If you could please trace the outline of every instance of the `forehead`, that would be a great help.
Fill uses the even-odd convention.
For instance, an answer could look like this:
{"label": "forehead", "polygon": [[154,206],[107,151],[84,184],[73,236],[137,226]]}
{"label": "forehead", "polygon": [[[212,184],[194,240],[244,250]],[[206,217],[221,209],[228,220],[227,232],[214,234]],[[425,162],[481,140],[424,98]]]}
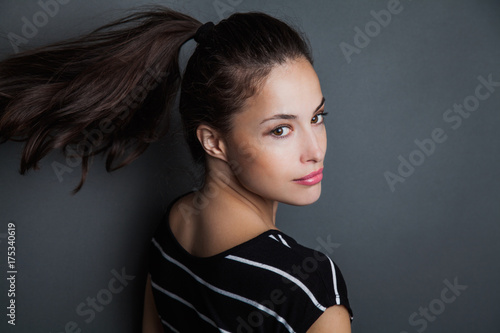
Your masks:
{"label": "forehead", "polygon": [[246,121],[251,123],[258,122],[265,118],[273,115],[279,113],[289,114],[298,116],[305,115],[310,116],[322,100],[322,94],[320,84],[317,75],[309,61],[304,58],[299,58],[274,67],[271,71],[258,92],[247,100],[246,106],[240,115]]}

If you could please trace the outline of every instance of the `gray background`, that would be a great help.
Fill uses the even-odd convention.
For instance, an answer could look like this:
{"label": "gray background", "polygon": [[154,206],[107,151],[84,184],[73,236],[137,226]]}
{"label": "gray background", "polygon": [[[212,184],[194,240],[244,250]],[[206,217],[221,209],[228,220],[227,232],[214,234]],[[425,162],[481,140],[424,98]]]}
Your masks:
{"label": "gray background", "polygon": [[[250,0],[192,1],[87,1],[73,0],[61,7],[25,46],[31,47],[83,33],[123,14],[123,9],[146,3],[160,3],[188,13],[202,21],[217,21],[235,11],[264,11],[300,27],[309,37],[314,51],[315,63],[330,114],[327,121],[329,139],[322,198],[317,203],[306,207],[279,206],[277,226],[303,244],[314,248],[328,242],[335,244],[322,250],[333,258],[341,268],[348,283],[351,304],[355,313],[352,332],[500,332],[500,259],[500,134],[500,86],[455,130],[442,118],[445,111],[474,94],[480,76],[500,82],[500,3],[496,1],[421,1],[401,0],[398,13],[379,31],[373,30],[369,43],[353,54],[349,63],[339,47],[343,42],[354,46],[355,28],[374,28],[371,12],[386,9],[390,1],[270,1]],[[59,152],[52,153],[42,161],[40,170],[21,177],[18,173],[21,143],[0,144],[0,309],[0,332],[62,332],[73,322],[84,332],[139,332],[147,246],[157,223],[170,199],[194,187],[189,157],[178,131],[153,146],[132,165],[111,174],[106,173],[101,157],[95,160],[87,181],[81,192],[74,196],[69,193],[79,180],[79,167],[59,180],[52,168],[53,162],[67,163]],[[447,138],[402,182],[396,183],[392,192],[384,176],[387,171],[398,173],[399,155],[406,159],[418,148],[413,141],[428,139],[435,128],[442,128]],[[17,320],[14,328],[6,323],[7,224],[15,221],[17,234]],[[0,31],[4,36],[11,32],[21,35],[24,16],[30,21],[41,8],[36,1],[2,1],[0,5]],[[103,300],[114,270],[135,277],[91,318],[89,314],[79,315],[75,310],[99,294]],[[454,294],[445,290],[447,281],[468,287],[447,304],[441,300],[442,291],[448,300]],[[2,57],[15,51],[6,37],[0,39]],[[194,44],[190,41],[182,50],[185,62]],[[214,6],[224,2],[229,10],[218,13]],[[409,317],[430,307],[427,317],[417,314],[411,322]]]}

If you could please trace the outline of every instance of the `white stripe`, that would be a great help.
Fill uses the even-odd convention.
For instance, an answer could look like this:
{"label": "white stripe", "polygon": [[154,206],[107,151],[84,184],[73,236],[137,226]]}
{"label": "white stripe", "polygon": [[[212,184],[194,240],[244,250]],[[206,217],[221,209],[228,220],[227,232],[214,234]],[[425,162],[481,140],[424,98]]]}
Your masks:
{"label": "white stripe", "polygon": [[331,265],[333,278],[333,284],[334,290],[336,297],[336,304],[339,305],[340,305],[340,296],[337,287],[337,281],[335,269],[334,264],[331,259],[327,256],[327,257],[329,260]]}
{"label": "white stripe", "polygon": [[278,242],[280,241],[274,237],[276,236],[272,235],[269,235],[269,237],[273,239]]}
{"label": "white stripe", "polygon": [[226,258],[264,269],[271,271],[275,273],[283,276],[292,281],[300,287],[309,297],[315,306],[322,311],[326,311],[326,307],[325,307],[319,303],[311,291],[299,280],[293,276],[286,272],[275,267],[265,264],[257,262],[243,258],[232,255],[228,255]]}
{"label": "white stripe", "polygon": [[185,271],[190,275],[196,280],[210,289],[225,296],[232,298],[251,305],[273,316],[287,328],[289,332],[294,332],[291,326],[287,323],[285,319],[280,316],[272,310],[254,301],[239,295],[233,293],[226,290],[221,289],[205,281],[201,278],[196,275],[184,265],[176,260],[165,253],[157,241],[154,238],[152,241],[159,250],[164,258],[173,263]]}
{"label": "white stripe", "polygon": [[175,333],[180,333],[180,332],[176,330],[176,329],[163,319],[161,319],[161,322],[165,325]]}
{"label": "white stripe", "polygon": [[[201,318],[213,326],[217,328],[222,332],[228,332],[218,327],[215,322],[214,322],[209,318],[201,313],[190,303],[185,300],[179,296],[171,292],[164,289],[160,286],[155,283],[155,282],[151,281],[152,287],[153,287],[158,290],[170,297],[176,300],[193,309],[198,315]],[[168,326],[174,330],[168,323],[163,320],[161,322],[165,322]]]}
{"label": "white stripe", "polygon": [[291,248],[288,244],[279,233],[278,235],[279,237],[284,244],[285,245],[290,248]]}

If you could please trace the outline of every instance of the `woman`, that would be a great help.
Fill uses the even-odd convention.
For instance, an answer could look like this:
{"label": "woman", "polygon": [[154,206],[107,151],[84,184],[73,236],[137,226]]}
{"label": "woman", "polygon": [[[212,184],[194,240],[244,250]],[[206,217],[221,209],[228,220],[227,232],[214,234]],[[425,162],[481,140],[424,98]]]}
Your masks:
{"label": "woman", "polygon": [[[302,246],[274,226],[278,202],[296,205],[309,205],[319,199],[326,144],[324,100],[307,43],[296,31],[281,21],[261,13],[235,14],[215,25],[211,23],[202,24],[189,16],[161,7],[131,15],[80,38],[28,52],[3,61],[0,65],[0,138],[26,140],[21,163],[21,172],[36,167],[39,160],[54,148],[63,148],[66,154],[79,154],[82,159],[82,179],[76,191],[83,185],[91,157],[99,153],[107,153],[107,170],[125,165],[140,155],[149,144],[168,130],[168,115],[181,80],[180,111],[186,137],[195,161],[204,168],[204,182],[199,190],[185,194],[172,202],[152,242],[150,272],[146,287],[143,332],[350,332],[350,309],[345,285],[340,271],[326,255]],[[178,57],[181,46],[193,37],[198,44],[180,81]]]}

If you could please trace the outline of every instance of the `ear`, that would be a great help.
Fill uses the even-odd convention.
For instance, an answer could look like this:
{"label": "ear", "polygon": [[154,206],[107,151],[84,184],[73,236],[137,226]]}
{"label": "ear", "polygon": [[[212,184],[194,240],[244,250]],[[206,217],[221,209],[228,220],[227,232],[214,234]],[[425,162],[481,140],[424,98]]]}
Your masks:
{"label": "ear", "polygon": [[222,137],[216,130],[209,126],[203,124],[198,126],[196,133],[197,137],[199,141],[206,153],[213,157],[220,159],[226,162],[228,161],[227,154],[227,148],[225,140]]}

